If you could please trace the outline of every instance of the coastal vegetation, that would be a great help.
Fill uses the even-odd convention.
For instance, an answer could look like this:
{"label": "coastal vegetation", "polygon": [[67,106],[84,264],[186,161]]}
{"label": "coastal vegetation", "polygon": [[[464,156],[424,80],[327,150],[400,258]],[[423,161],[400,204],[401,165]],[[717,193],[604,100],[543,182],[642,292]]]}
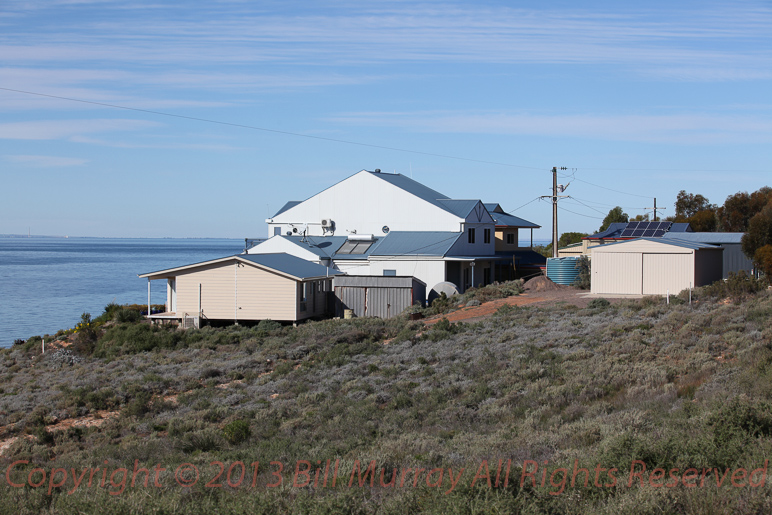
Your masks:
{"label": "coastal vegetation", "polygon": [[[517,307],[507,305],[488,318],[476,323],[410,321],[406,314],[393,319],[326,320],[290,327],[266,320],[257,325],[189,330],[151,326],[115,305],[68,337],[72,346],[40,354],[40,337],[0,352],[0,468],[0,513],[382,513],[644,513],[766,513],[772,511],[768,459],[772,454],[772,295],[763,283],[743,275],[695,291],[690,305],[686,293],[666,301],[658,296],[612,303],[597,298],[584,308],[568,304]],[[522,284],[512,283],[440,300],[423,314],[440,316],[472,301],[506,297],[522,291]]]}

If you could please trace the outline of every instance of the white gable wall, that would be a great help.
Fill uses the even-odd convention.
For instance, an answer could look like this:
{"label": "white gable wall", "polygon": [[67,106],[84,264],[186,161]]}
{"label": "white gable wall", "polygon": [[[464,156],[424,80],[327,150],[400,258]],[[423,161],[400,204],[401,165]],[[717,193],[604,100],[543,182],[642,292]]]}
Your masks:
{"label": "white gable wall", "polygon": [[359,234],[383,235],[382,228],[387,225],[391,231],[460,231],[464,219],[454,215],[381,179],[366,171],[362,171],[325,190],[269,220],[269,235],[274,235],[274,228],[279,227],[283,235],[292,229],[292,224],[308,224],[308,235],[322,235],[321,219],[332,219],[335,223],[335,235],[346,235],[353,231]]}
{"label": "white gable wall", "polygon": [[247,254],[261,254],[284,253],[309,261],[319,264],[323,264],[319,256],[300,246],[279,236],[275,236],[247,250]]}

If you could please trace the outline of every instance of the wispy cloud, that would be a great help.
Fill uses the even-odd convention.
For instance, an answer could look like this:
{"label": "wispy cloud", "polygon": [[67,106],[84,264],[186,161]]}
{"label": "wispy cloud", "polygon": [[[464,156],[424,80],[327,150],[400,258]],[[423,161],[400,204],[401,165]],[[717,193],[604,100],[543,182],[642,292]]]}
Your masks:
{"label": "wispy cloud", "polygon": [[3,158],[10,162],[22,164],[32,167],[45,168],[77,166],[85,164],[89,162],[87,159],[55,156],[35,155],[8,155]]}
{"label": "wispy cloud", "polygon": [[[675,80],[747,80],[755,77],[754,70],[772,69],[772,54],[769,49],[772,8],[740,3],[728,8],[672,9],[668,12],[628,9],[612,11],[581,9],[565,10],[519,9],[502,6],[449,6],[429,2],[413,5],[400,2],[383,2],[374,7],[363,5],[325,12],[283,12],[244,5],[239,9],[218,10],[210,19],[190,21],[177,10],[166,9],[163,17],[154,16],[154,10],[134,10],[117,22],[67,24],[57,19],[57,30],[49,35],[43,30],[36,33],[34,44],[8,26],[5,37],[0,37],[0,60],[7,63],[117,62],[147,66],[172,62],[176,68],[196,68],[204,64],[230,66],[249,63],[358,65],[371,63],[422,62],[471,63],[561,63],[622,65],[625,69]],[[685,67],[692,68],[689,74],[676,73]]]}
{"label": "wispy cloud", "polygon": [[159,126],[160,124],[148,121],[125,119],[91,119],[79,120],[55,120],[20,122],[0,123],[0,139],[27,140],[45,140],[68,139],[86,134],[90,134],[117,131],[134,131]]}
{"label": "wispy cloud", "polygon": [[569,137],[623,141],[687,144],[772,143],[772,120],[747,116],[730,116],[697,114],[655,115],[550,115],[535,114],[424,112],[420,113],[354,113],[335,117],[331,121],[353,125],[394,127],[414,132],[542,136]]}

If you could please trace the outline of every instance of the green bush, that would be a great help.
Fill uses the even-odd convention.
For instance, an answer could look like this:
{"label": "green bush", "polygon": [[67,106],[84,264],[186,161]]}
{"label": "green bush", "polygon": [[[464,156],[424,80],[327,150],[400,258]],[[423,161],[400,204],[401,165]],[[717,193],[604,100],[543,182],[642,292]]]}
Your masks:
{"label": "green bush", "polygon": [[610,302],[606,299],[604,298],[598,298],[591,300],[588,305],[588,308],[593,309],[602,309],[607,307],[610,306]]}
{"label": "green bush", "polygon": [[223,429],[223,433],[227,441],[232,444],[236,445],[245,441],[251,436],[251,431],[249,422],[242,420],[235,420],[227,424]]}

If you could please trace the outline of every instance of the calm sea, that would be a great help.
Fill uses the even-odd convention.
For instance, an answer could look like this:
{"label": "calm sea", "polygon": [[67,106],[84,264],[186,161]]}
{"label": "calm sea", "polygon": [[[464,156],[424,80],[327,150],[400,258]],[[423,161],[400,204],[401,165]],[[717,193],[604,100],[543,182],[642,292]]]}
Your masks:
{"label": "calm sea", "polygon": [[[236,254],[243,250],[245,241],[234,239],[145,239],[51,238],[34,237],[30,238],[0,238],[0,347],[10,346],[16,338],[26,339],[34,335],[54,334],[57,330],[70,328],[77,324],[83,311],[98,316],[110,302],[125,304],[147,303],[147,280],[138,278],[137,274],[144,273]],[[166,287],[164,281],[154,281],[151,290],[153,303],[163,304],[166,299]]]}

